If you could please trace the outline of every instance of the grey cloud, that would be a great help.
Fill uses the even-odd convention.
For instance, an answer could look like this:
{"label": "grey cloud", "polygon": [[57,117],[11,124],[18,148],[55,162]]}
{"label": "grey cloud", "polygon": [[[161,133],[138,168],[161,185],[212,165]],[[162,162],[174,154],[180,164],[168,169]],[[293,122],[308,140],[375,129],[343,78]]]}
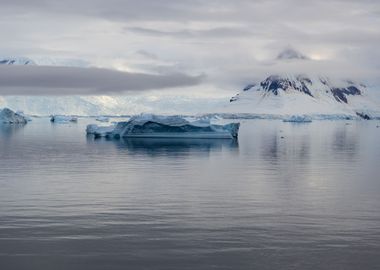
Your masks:
{"label": "grey cloud", "polygon": [[232,88],[251,79],[254,75],[289,70],[303,69],[301,65],[288,67],[269,63],[284,47],[293,46],[311,57],[320,55],[322,59],[328,59],[324,64],[310,65],[305,68],[314,72],[349,73],[355,74],[364,73],[379,79],[380,67],[380,54],[377,47],[380,41],[380,2],[371,0],[323,0],[315,1],[293,0],[207,0],[159,0],[155,1],[149,0],[64,0],[2,0],[0,5],[2,12],[0,20],[0,35],[7,41],[0,44],[0,54],[26,55],[32,58],[47,56],[53,57],[82,58],[93,65],[112,67],[120,65],[147,73],[156,72],[180,71],[186,73],[196,74],[204,72],[208,74],[208,82],[219,88]]}
{"label": "grey cloud", "polygon": [[317,22],[327,20],[331,22],[344,18],[351,18],[353,8],[357,14],[366,14],[374,10],[378,10],[378,5],[377,1],[357,1],[351,0],[347,1],[337,0],[304,1],[302,0],[257,0],[253,1],[249,0],[238,0],[234,1],[226,0],[211,0],[207,1],[197,0],[183,0],[179,1],[167,0],[154,1],[150,0],[83,0],[79,1],[75,0],[67,0],[63,1],[57,0],[1,0],[3,15],[9,14],[14,16],[14,11],[25,14],[36,13],[52,13],[60,15],[64,14],[84,16],[101,17],[109,20],[124,21],[174,21],[178,22],[201,21],[263,21],[268,22],[275,21],[279,22],[284,19],[294,21],[303,21],[306,19]]}
{"label": "grey cloud", "polygon": [[115,94],[120,94],[124,92],[151,90],[167,88],[192,86],[200,83],[203,77],[198,75],[194,77],[179,73],[164,75],[158,75],[139,73],[129,73],[114,70],[95,68],[62,67],[42,66],[0,66],[0,95],[92,95]]}
{"label": "grey cloud", "polygon": [[[371,66],[358,64],[359,62],[353,62],[348,59],[340,60],[335,59],[321,60],[313,60],[304,55],[308,59],[302,59],[295,57],[291,58],[273,59],[262,61],[252,60],[245,63],[242,59],[238,59],[234,62],[229,63],[229,65],[223,65],[221,61],[214,64],[220,68],[217,72],[212,72],[212,70],[208,72],[207,82],[216,85],[221,88],[226,87],[237,90],[243,87],[249,83],[258,83],[268,76],[276,74],[278,75],[303,74],[317,77],[322,76],[326,76],[333,79],[350,79],[354,81],[365,83],[367,85],[380,85],[380,71]],[[228,76],[223,76],[223,74],[228,74]]]}
{"label": "grey cloud", "polygon": [[125,30],[130,31],[134,33],[141,34],[149,36],[163,37],[186,38],[219,38],[238,37],[250,35],[253,33],[248,30],[236,27],[235,28],[229,27],[220,27],[216,28],[195,30],[193,29],[185,29],[177,31],[168,31],[148,28],[138,27],[126,27]]}
{"label": "grey cloud", "polygon": [[200,8],[195,8],[202,6],[203,1],[197,0],[192,1],[188,0],[181,1],[163,0],[158,1],[140,0],[111,0],[107,1],[99,0],[84,0],[80,1],[72,0],[61,1],[57,0],[36,0],[32,1],[24,0],[3,0],[1,3],[3,11],[11,11],[16,10],[23,13],[51,13],[98,17],[114,20],[121,20],[125,21],[136,20],[154,20],[189,19],[193,18],[194,13],[203,13]]}
{"label": "grey cloud", "polygon": [[147,58],[155,60],[158,59],[157,55],[148,51],[144,50],[139,50],[135,52],[137,53],[135,54],[140,55]]}

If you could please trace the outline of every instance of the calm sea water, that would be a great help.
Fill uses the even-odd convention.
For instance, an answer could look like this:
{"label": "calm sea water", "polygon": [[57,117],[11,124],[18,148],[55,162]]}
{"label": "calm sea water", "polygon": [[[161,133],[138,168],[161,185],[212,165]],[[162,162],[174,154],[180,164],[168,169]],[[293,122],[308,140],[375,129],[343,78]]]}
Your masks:
{"label": "calm sea water", "polygon": [[84,132],[85,125],[94,120],[80,119],[78,124],[52,124],[46,119],[37,119],[23,127],[0,126],[0,269],[185,269],[380,269],[380,129],[374,121],[318,121],[308,124],[295,124],[278,121],[243,120],[239,141],[219,140],[144,140],[110,141],[87,138]]}

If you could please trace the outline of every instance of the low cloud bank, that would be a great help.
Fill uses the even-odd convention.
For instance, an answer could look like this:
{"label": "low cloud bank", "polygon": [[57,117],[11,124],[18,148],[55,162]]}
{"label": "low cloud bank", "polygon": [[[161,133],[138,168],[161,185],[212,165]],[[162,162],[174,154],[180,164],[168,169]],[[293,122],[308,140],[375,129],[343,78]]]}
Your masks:
{"label": "low cloud bank", "polygon": [[96,68],[62,67],[46,66],[0,66],[0,95],[57,95],[61,96],[66,95],[96,95],[121,94],[126,92],[154,90],[169,88],[193,86],[201,83],[203,76],[190,76],[185,74],[179,73],[159,75],[142,73],[131,73],[108,69]]}

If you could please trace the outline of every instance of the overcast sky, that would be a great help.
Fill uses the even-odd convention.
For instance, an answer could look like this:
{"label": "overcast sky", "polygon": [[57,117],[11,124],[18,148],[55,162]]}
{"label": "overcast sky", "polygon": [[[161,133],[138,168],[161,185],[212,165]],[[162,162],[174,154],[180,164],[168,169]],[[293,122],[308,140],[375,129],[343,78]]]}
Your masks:
{"label": "overcast sky", "polygon": [[[161,89],[178,87],[179,91],[196,91],[201,96],[206,91],[222,94],[235,92],[246,84],[274,72],[288,71],[295,72],[309,70],[318,73],[330,73],[341,76],[356,76],[360,79],[374,81],[380,79],[380,0],[323,0],[315,1],[293,0],[270,1],[258,0],[180,0],[133,0],[0,0],[1,15],[0,20],[0,56],[25,56],[34,59],[75,59],[90,66],[129,72],[127,76],[117,81],[114,90],[120,90],[120,83],[133,78],[133,83],[124,90],[145,90],[154,88],[153,81]],[[281,62],[274,60],[280,51],[290,47],[296,49],[313,59],[297,63]],[[97,94],[106,88],[85,84]],[[182,88],[199,84],[198,90],[194,87]],[[47,75],[57,72],[49,69]],[[100,74],[98,69],[97,77],[109,76]],[[83,84],[83,77],[76,79]]]}

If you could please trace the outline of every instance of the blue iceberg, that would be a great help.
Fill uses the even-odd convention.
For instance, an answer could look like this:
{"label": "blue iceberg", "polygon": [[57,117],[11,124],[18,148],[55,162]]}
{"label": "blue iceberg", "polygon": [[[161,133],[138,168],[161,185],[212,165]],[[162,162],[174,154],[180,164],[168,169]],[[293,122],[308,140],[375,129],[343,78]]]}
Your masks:
{"label": "blue iceberg", "polygon": [[87,134],[92,134],[96,137],[121,138],[121,137],[128,138],[186,138],[209,139],[230,139],[237,138],[240,125],[240,123],[232,123],[225,125],[219,125],[211,124],[210,121],[203,120],[198,120],[191,122],[180,116],[164,116],[148,114],[137,115],[133,117],[128,121],[120,122],[114,127],[112,127],[112,131],[106,131],[105,127],[100,127],[97,129],[93,126],[87,126]]}
{"label": "blue iceberg", "polygon": [[26,124],[27,122],[27,120],[23,115],[16,113],[8,108],[3,108],[5,109],[0,110],[0,124]]}
{"label": "blue iceberg", "polygon": [[64,115],[53,115],[52,117],[51,115],[50,121],[54,123],[62,123],[77,122],[78,120],[78,118],[76,117]]}
{"label": "blue iceberg", "polygon": [[112,133],[115,128],[115,126],[114,125],[110,126],[99,126],[95,124],[91,124],[86,126],[86,133],[89,135],[93,135],[96,137],[94,138],[105,137]]}
{"label": "blue iceberg", "polygon": [[98,116],[96,119],[96,121],[103,122],[109,122],[109,118],[105,116]]}

